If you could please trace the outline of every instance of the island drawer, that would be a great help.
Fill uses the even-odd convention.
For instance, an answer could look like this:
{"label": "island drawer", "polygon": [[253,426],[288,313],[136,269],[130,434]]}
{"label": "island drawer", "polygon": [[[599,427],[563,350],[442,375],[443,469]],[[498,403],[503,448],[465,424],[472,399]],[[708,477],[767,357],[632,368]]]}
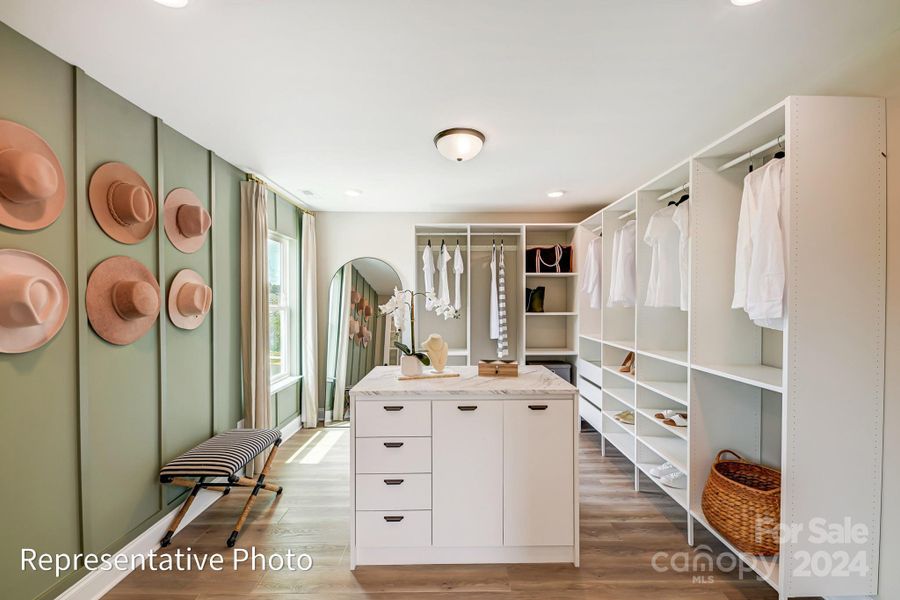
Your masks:
{"label": "island drawer", "polygon": [[356,507],[360,510],[424,510],[431,509],[431,498],[432,480],[430,474],[410,474],[361,474],[356,476]]}
{"label": "island drawer", "polygon": [[431,511],[356,511],[356,546],[361,547],[426,547],[431,545]]}
{"label": "island drawer", "polygon": [[411,436],[431,436],[431,405],[429,401],[415,400],[396,401],[386,400],[371,401],[366,400],[356,402],[355,427],[356,437]]}
{"label": "island drawer", "polygon": [[361,438],[356,440],[356,473],[388,473],[392,474],[413,473],[430,473],[432,460],[431,451],[431,437],[374,437],[372,438]]}

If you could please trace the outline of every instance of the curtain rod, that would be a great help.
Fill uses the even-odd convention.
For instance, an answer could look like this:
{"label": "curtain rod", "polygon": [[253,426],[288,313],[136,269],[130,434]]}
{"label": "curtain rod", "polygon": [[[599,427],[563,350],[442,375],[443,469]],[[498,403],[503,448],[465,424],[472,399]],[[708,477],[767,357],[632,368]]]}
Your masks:
{"label": "curtain rod", "polygon": [[270,191],[287,200],[301,212],[315,216],[316,213],[302,205],[299,201],[291,195],[287,193],[280,187],[252,173],[248,172],[246,174],[247,181],[255,182],[261,185]]}
{"label": "curtain rod", "polygon": [[783,134],[772,140],[743,154],[719,167],[716,171],[722,172],[740,164],[775,146],[780,145],[784,142],[786,136]]}

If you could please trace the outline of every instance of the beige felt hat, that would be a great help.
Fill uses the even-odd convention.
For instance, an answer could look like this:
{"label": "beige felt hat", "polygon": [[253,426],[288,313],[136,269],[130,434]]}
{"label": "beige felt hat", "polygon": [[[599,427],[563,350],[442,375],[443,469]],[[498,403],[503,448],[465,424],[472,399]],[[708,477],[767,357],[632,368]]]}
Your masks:
{"label": "beige felt hat", "polygon": [[360,323],[355,318],[351,317],[349,321],[348,328],[348,334],[350,338],[355,338],[358,334],[360,330]]}
{"label": "beige felt hat", "polygon": [[63,209],[66,197],[65,179],[60,162],[47,142],[31,129],[12,121],[0,120],[0,224],[19,230],[35,230],[43,228],[55,221]]}
{"label": "beige felt hat", "polygon": [[94,330],[100,337],[113,344],[120,345],[127,345],[139,339],[154,325],[160,309],[160,288],[153,274],[140,262],[124,256],[115,256],[105,260],[94,268],[89,278],[86,293],[86,308],[89,321]]}
{"label": "beige felt hat", "polygon": [[177,188],[169,193],[164,204],[164,223],[166,234],[173,245],[179,250],[185,253],[192,253],[197,251],[204,243],[211,225],[211,218],[209,212],[202,206],[198,197],[190,190],[186,188]]}
{"label": "beige felt hat", "polygon": [[38,255],[21,250],[11,249],[0,249],[0,353],[23,353],[39,348],[53,338],[63,325],[67,315],[69,301],[67,287],[63,278],[53,265]]}
{"label": "beige felt hat", "polygon": [[177,273],[169,288],[168,307],[169,317],[173,324],[180,328],[192,330],[200,326],[203,322],[210,309],[212,300],[212,289],[206,285],[201,275],[191,269],[183,269]]}
{"label": "beige felt hat", "polygon": [[91,178],[89,188],[89,200],[94,217],[101,228],[114,240],[127,244],[135,244],[145,239],[154,228],[156,221],[156,204],[149,186],[137,172],[126,164],[118,162],[108,162],[97,168]]}

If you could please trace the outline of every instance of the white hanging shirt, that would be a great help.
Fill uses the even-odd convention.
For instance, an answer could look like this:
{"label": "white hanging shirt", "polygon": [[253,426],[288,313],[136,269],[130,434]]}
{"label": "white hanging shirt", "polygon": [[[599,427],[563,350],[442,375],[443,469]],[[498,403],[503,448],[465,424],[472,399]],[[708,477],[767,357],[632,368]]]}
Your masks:
{"label": "white hanging shirt", "polygon": [[448,264],[451,260],[451,256],[449,250],[445,244],[442,244],[439,253],[438,263],[439,283],[439,287],[438,300],[444,305],[450,305],[450,294],[448,274]]}
{"label": "white hanging shirt", "polygon": [[582,290],[590,296],[590,307],[593,309],[598,309],[602,307],[601,265],[602,257],[602,239],[598,237],[590,241],[588,245],[584,266],[585,270],[582,286]]}
{"label": "white hanging shirt", "polygon": [[426,310],[430,310],[432,306],[431,294],[434,294],[434,279],[435,269],[431,246],[427,243],[422,255],[424,279],[424,291],[426,295]]}
{"label": "white hanging shirt", "polygon": [[676,205],[668,205],[651,215],[642,240],[651,247],[651,264],[645,304],[650,307],[681,307],[680,242],[680,230],[673,220]]}
{"label": "white hanging shirt", "polygon": [[689,279],[690,275],[689,246],[690,230],[689,207],[689,201],[684,201],[675,208],[672,218],[679,231],[679,261],[680,283],[681,288],[680,292],[680,309],[684,311],[689,311]]}
{"label": "white hanging shirt", "polygon": [[635,221],[631,220],[615,232],[614,239],[614,244],[610,294],[608,301],[608,307],[634,307],[636,299],[636,276],[635,257],[636,225]]}
{"label": "white hanging shirt", "polygon": [[784,189],[784,159],[773,159],[762,167],[748,174],[745,178],[738,228],[735,269],[735,289],[732,308],[743,308],[751,320],[761,326],[776,329],[783,329],[785,290],[785,242],[781,224]]}
{"label": "white hanging shirt", "polygon": [[461,276],[464,271],[464,263],[459,244],[457,243],[455,248],[454,255],[453,269],[455,276],[455,299],[454,306],[457,311],[461,310]]}
{"label": "white hanging shirt", "polygon": [[490,266],[491,270],[490,305],[489,335],[490,339],[498,339],[500,334],[499,317],[499,306],[497,288],[497,274],[496,247],[492,251]]}

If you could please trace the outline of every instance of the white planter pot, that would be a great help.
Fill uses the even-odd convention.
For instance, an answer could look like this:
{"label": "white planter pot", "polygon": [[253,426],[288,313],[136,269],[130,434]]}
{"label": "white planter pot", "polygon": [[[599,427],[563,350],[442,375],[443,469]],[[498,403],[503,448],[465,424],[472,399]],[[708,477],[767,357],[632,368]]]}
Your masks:
{"label": "white planter pot", "polygon": [[410,376],[421,375],[423,366],[419,359],[415,356],[401,355],[400,360],[400,364],[401,374],[405,376]]}

